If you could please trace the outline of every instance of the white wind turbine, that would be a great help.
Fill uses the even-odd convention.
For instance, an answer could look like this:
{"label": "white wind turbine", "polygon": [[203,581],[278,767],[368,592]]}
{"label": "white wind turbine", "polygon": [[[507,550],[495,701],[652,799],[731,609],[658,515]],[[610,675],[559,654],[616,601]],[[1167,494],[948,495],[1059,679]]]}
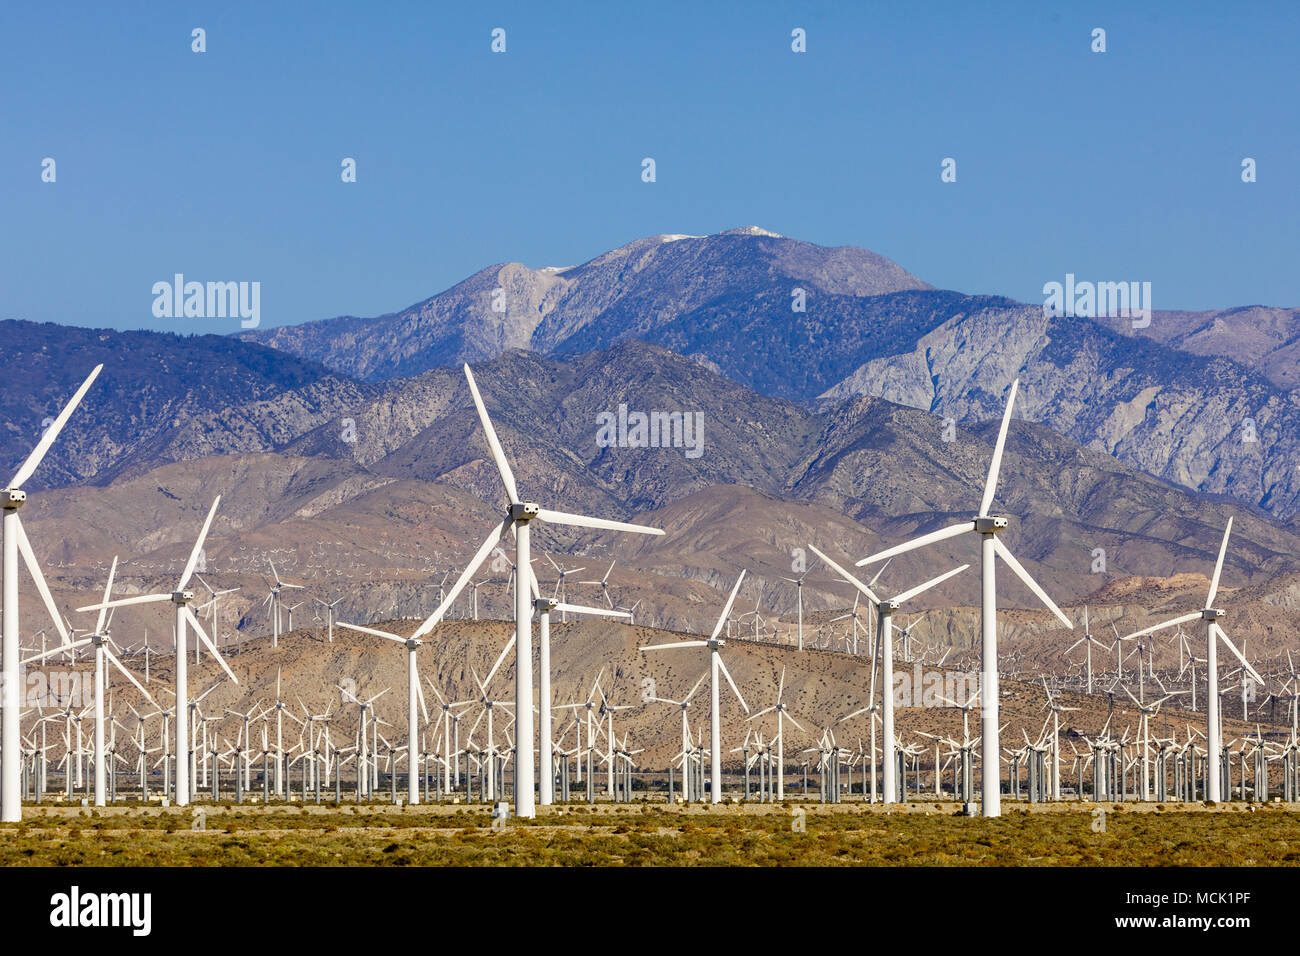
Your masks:
{"label": "white wind turbine", "polygon": [[273,562],[268,555],[268,563],[271,569],[274,583],[272,585],[266,602],[269,606],[273,624],[273,647],[278,647],[278,638],[280,634],[280,630],[282,599],[282,590],[286,588],[293,589],[303,589],[304,586],[281,581]]}
{"label": "white wind turbine", "polygon": [[882,600],[864,583],[813,546],[809,545],[812,551],[871,602],[878,614],[877,642],[882,670],[882,722],[884,803],[894,803],[897,799],[897,768],[896,763],[897,743],[894,732],[893,645],[892,617],[902,604],[967,569],[969,565],[964,564],[903,592],[888,600]]}
{"label": "white wind turbine", "polygon": [[719,654],[719,650],[727,642],[718,636],[725,624],[744,578],[746,571],[742,570],[708,640],[695,640],[640,647],[641,652],[690,647],[708,647],[710,660],[710,754],[711,758],[710,777],[711,802],[716,804],[722,801],[721,781],[720,700],[718,674],[720,670],[747,715],[749,709]]}
{"label": "white wind turbine", "polygon": [[391,632],[374,628],[338,622],[341,628],[382,638],[402,644],[407,648],[408,694],[408,770],[408,799],[411,806],[420,804],[419,783],[416,765],[419,743],[419,724],[417,718],[417,707],[427,725],[428,715],[417,669],[417,651],[423,642],[417,637],[403,638]]}
{"label": "white wind turbine", "polygon": [[1206,798],[1217,803],[1221,798],[1221,772],[1222,730],[1219,716],[1220,704],[1216,635],[1241,663],[1252,678],[1264,687],[1265,681],[1230,640],[1217,622],[1226,612],[1214,606],[1233,520],[1229,518],[1218,554],[1205,605],[1203,609],[1134,632],[1121,639],[1136,638],[1169,627],[1179,625],[1200,619],[1205,621],[1207,626],[1207,730],[1206,739],[1207,749]]}
{"label": "white wind turbine", "polygon": [[687,712],[691,701],[710,673],[705,672],[690,691],[680,701],[654,696],[648,697],[647,702],[660,702],[674,705],[680,709],[682,725],[682,750],[679,754],[683,795],[690,792],[687,784],[688,776],[688,765],[690,758],[690,736]]}
{"label": "white wind turbine", "polygon": [[1010,524],[1007,517],[991,513],[1006,438],[1018,388],[1018,379],[1011,384],[1006,408],[991,460],[978,514],[973,520],[962,521],[860,560],[858,566],[869,564],[974,531],[981,539],[982,601],[982,671],[983,705],[981,709],[983,748],[984,759],[980,762],[983,799],[981,811],[984,817],[1000,817],[1000,752],[998,717],[1000,701],[997,667],[996,558],[1000,557],[1004,562],[1055,616],[1072,630],[1073,624],[1024,568],[997,536]]}
{"label": "white wind turbine", "polygon": [[176,658],[175,734],[176,755],[175,793],[177,806],[188,806],[190,794],[188,721],[182,717],[188,709],[186,644],[187,628],[192,626],[196,633],[231,680],[238,685],[237,679],[189,606],[194,601],[194,591],[187,587],[197,565],[206,538],[220,501],[218,495],[214,500],[184,569],[173,592],[129,597],[80,608],[79,612],[147,603],[171,601],[175,606]]}
{"label": "white wind turbine", "polygon": [[241,586],[220,590],[214,590],[200,575],[196,575],[196,579],[209,591],[210,599],[208,603],[211,607],[212,637],[214,643],[220,646],[220,633],[219,606],[218,601],[220,597],[239,591]]}
{"label": "white wind turbine", "polygon": [[[514,476],[486,410],[469,366],[465,364],[464,372],[492,456],[508,499],[506,513],[500,524],[493,528],[439,607],[412,637],[421,637],[435,625],[501,540],[513,530],[516,548],[515,567],[531,569],[530,526],[533,521],[597,529],[663,535],[660,529],[552,510],[520,499]],[[515,696],[517,753],[515,767],[515,813],[517,817],[531,818],[536,816],[535,729],[533,721],[533,683],[532,608],[529,588],[516,588],[515,622],[516,626],[516,679]]]}
{"label": "white wind turbine", "polygon": [[1111,650],[1105,647],[1091,634],[1087,606],[1084,606],[1084,636],[1061,653],[1062,657],[1081,644],[1086,646],[1086,657],[1087,693],[1091,695],[1093,690],[1092,648],[1095,644],[1101,652]]}
{"label": "white wind turbine", "polygon": [[[0,495],[0,507],[3,511],[2,607],[0,613],[0,666],[3,670],[6,683],[17,679],[17,663],[21,654],[19,644],[18,561],[20,553],[46,608],[66,645],[69,638],[17,513],[27,500],[22,487],[32,475],[102,369],[102,365],[97,365],[37,442],[36,446]],[[21,738],[20,725],[21,693],[13,692],[0,694],[0,822],[21,821]]]}
{"label": "white wind turbine", "polygon": [[777,713],[778,731],[776,738],[777,747],[776,758],[777,786],[777,801],[784,801],[784,721],[788,719],[792,723],[802,732],[806,732],[789,711],[783,699],[785,668],[782,666],[778,687],[777,701],[774,705],[756,713],[750,716],[748,720],[752,721],[768,713],[773,712]]}
{"label": "white wind turbine", "polygon": [[552,772],[554,749],[552,733],[552,704],[550,656],[550,622],[552,613],[559,609],[567,618],[567,613],[586,614],[606,617],[631,619],[631,613],[618,610],[610,610],[560,603],[554,596],[545,597],[540,594],[535,573],[529,567],[529,574],[535,617],[538,622],[539,656],[539,721],[540,757],[543,773],[539,781],[539,796],[541,805],[546,806],[553,804],[554,776]]}
{"label": "white wind turbine", "polygon": [[318,604],[326,609],[327,627],[327,638],[329,643],[332,643],[334,626],[336,622],[335,610],[334,609],[337,604],[341,602],[342,598],[340,597],[331,602],[325,602],[317,598],[312,599]]}

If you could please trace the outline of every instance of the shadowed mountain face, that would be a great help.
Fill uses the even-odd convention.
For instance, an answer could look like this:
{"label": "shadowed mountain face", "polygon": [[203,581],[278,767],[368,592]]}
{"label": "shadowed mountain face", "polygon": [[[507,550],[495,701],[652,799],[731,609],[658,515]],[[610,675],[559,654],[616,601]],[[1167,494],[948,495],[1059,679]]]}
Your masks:
{"label": "shadowed mountain face", "polygon": [[37,489],[87,480],[104,481],[135,460],[146,466],[158,462],[158,441],[195,417],[220,409],[252,402],[336,378],[315,362],[222,336],[180,336],[146,332],[122,332],[18,321],[0,321],[0,332],[7,342],[5,382],[0,394],[0,465],[6,482],[34,447],[42,432],[98,363],[106,367],[27,487]]}

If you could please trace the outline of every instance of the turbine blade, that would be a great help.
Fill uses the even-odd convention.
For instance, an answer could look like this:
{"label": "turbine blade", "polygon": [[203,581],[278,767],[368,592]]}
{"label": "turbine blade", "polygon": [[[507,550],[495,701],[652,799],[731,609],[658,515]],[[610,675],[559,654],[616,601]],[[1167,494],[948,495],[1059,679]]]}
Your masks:
{"label": "turbine blade", "polygon": [[402,644],[406,643],[405,639],[393,633],[377,629],[336,621],[336,626],[346,629],[379,637],[388,639]]}
{"label": "turbine blade", "polygon": [[61,616],[58,611],[20,520],[14,520],[16,543],[44,604],[65,646],[70,640]]}
{"label": "turbine blade", "polygon": [[188,582],[196,567],[202,548],[220,501],[220,494],[214,500],[177,586],[177,590],[183,590]]}
{"label": "turbine blade", "polygon": [[515,504],[520,502],[513,473],[505,456],[497,435],[488,415],[469,365],[465,363],[464,370],[472,397],[491,452],[510,502]]}
{"label": "turbine blade", "polygon": [[995,534],[993,540],[995,551],[1022,581],[1056,617],[1062,621],[1069,629],[1073,630],[1073,623],[1060,609],[1020,564],[1014,556]]}
{"label": "turbine blade", "polygon": [[860,592],[867,597],[873,606],[879,606],[880,600],[868,586],[862,582],[815,547],[809,544],[809,548],[825,563]]}
{"label": "turbine blade", "polygon": [[1198,611],[1154,625],[1148,627],[1118,638],[1120,640],[1127,640],[1143,636],[1165,628],[1201,619],[1201,613]]}
{"label": "turbine blade", "polygon": [[644,646],[639,649],[642,651],[682,648],[689,647],[704,647],[709,645],[706,641],[696,640],[692,641],[677,642],[664,644]]}
{"label": "turbine blade", "polygon": [[718,657],[718,665],[724,676],[746,713],[750,711],[739,690],[720,655]]}
{"label": "turbine blade", "polygon": [[621,611],[574,605],[565,603],[557,603],[554,610],[565,611],[570,613],[594,615],[615,618],[631,618],[630,613]]}
{"label": "turbine blade", "polygon": [[197,617],[190,609],[188,605],[182,605],[185,616],[191,627],[193,627],[201,640],[229,677],[237,685],[238,680],[221,655],[215,645],[207,635]]}
{"label": "turbine blade", "polygon": [[102,650],[106,657],[144,696],[152,705],[159,709],[160,707],[147,690],[123,665],[120,661],[107,647],[103,647]]}
{"label": "turbine blade", "polygon": [[664,535],[663,530],[647,526],[609,520],[546,509],[539,509],[538,518],[547,522],[591,528],[623,531],[655,535]]}
{"label": "turbine blade", "polygon": [[1230,533],[1232,526],[1233,519],[1230,517],[1226,526],[1214,570],[1207,599],[1206,607],[1212,607],[1216,597]]}
{"label": "turbine blade", "polygon": [[507,643],[482,684],[484,694],[486,697],[486,688],[490,683],[493,677],[504,661],[508,652],[515,646],[516,638],[513,634]]}
{"label": "turbine blade", "polygon": [[171,600],[171,594],[153,594],[149,595],[141,595],[109,601],[102,603],[76,608],[76,612],[86,612],[98,610],[102,607],[113,608],[146,603],[153,603]]}
{"label": "turbine blade", "polygon": [[[111,597],[111,588],[115,573],[117,562],[117,556],[115,555],[112,562],[106,584],[103,599],[104,602],[108,602]],[[99,613],[95,630],[95,634],[102,634],[104,630],[106,617],[110,611],[107,607],[101,607]]]}
{"label": "turbine blade", "polygon": [[973,521],[963,521],[937,531],[928,533],[904,543],[869,556],[855,563],[859,567],[915,550],[920,548],[973,530]]}
{"label": "turbine blade", "polygon": [[513,524],[513,520],[507,517],[501,524],[492,530],[438,607],[420,626],[413,634],[412,638],[420,638],[430,632],[442,619],[444,615],[480,567],[487,559],[500,540],[502,540]]}
{"label": "turbine blade", "polygon": [[1213,629],[1218,636],[1241,663],[1255,681],[1262,686],[1266,683],[1264,680],[1231,641],[1223,630],[1217,623],[1213,623]]}
{"label": "turbine blade", "polygon": [[8,485],[11,489],[20,489],[39,465],[54,441],[102,369],[101,364],[96,366],[75,393],[52,424],[47,428],[35,447]]}
{"label": "turbine blade", "polygon": [[721,631],[731,610],[745,575],[745,571],[743,568],[738,578],[711,635],[710,640],[715,639]]}
{"label": "turbine blade", "polygon": [[1003,418],[991,461],[979,512],[981,516],[987,515],[992,505],[997,485],[1007,432],[1014,409],[1014,405],[1018,387],[1018,378],[1011,385]]}
{"label": "turbine blade", "polygon": [[425,702],[425,698],[421,687],[421,683],[417,678],[416,683],[417,698],[424,721],[427,724],[429,720],[428,713]]}
{"label": "turbine blade", "polygon": [[893,603],[901,604],[914,597],[969,568],[970,564],[964,564],[896,596],[892,599]]}

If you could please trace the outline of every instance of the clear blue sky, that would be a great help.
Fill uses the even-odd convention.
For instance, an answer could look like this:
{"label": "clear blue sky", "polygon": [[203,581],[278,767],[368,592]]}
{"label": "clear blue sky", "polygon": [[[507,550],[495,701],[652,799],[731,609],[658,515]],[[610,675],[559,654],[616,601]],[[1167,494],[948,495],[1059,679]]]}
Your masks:
{"label": "clear blue sky", "polygon": [[[637,237],[664,232],[702,234],[751,223],[819,244],[867,246],[937,286],[1042,301],[1041,286],[1071,271],[1082,279],[1152,281],[1155,308],[1210,308],[1255,303],[1300,307],[1299,3],[1232,5],[1098,3],[948,4],[654,3],[641,4],[225,3],[195,4],[6,4],[0,27],[0,317],[179,331],[234,331],[234,322],[153,319],[151,285],[182,271],[189,279],[261,281],[263,326],[345,314],[373,315],[405,307],[498,260],[567,267]],[[358,183],[340,182],[341,158],[358,160]],[[1258,183],[1240,182],[1242,157],[1258,160]],[[1091,28],[1106,28],[1108,53],[1090,52]],[[958,182],[940,183],[942,158],[958,160]],[[507,53],[490,53],[490,30],[507,29]],[[190,29],[207,29],[207,53],[191,53]],[[792,28],[807,29],[807,54],[790,52]],[[659,181],[642,183],[640,161],[655,157]],[[57,183],[40,182],[41,160],[57,160]]]}

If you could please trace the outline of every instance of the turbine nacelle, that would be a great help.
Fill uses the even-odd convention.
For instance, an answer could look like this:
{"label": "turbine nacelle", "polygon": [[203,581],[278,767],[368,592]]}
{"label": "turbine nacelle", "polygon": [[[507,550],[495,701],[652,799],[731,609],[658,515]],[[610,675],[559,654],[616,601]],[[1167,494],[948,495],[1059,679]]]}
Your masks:
{"label": "turbine nacelle", "polygon": [[1225,616],[1226,612],[1220,608],[1204,608],[1200,613],[1202,620],[1212,623]]}
{"label": "turbine nacelle", "polygon": [[26,493],[20,489],[8,488],[0,491],[0,507],[4,510],[14,510],[22,506],[26,501]]}
{"label": "turbine nacelle", "polygon": [[986,534],[994,534],[1004,530],[1008,527],[1009,521],[1007,517],[1003,516],[981,516],[974,519],[974,529],[977,533]]}
{"label": "turbine nacelle", "polygon": [[536,518],[539,514],[541,509],[538,504],[530,502],[513,502],[509,507],[509,515],[512,520],[519,521],[527,521]]}
{"label": "turbine nacelle", "polygon": [[195,599],[194,590],[185,588],[172,592],[170,600],[175,604],[182,605],[190,603]]}
{"label": "turbine nacelle", "polygon": [[534,609],[539,613],[549,613],[557,607],[559,603],[555,598],[542,597],[534,598]]}

